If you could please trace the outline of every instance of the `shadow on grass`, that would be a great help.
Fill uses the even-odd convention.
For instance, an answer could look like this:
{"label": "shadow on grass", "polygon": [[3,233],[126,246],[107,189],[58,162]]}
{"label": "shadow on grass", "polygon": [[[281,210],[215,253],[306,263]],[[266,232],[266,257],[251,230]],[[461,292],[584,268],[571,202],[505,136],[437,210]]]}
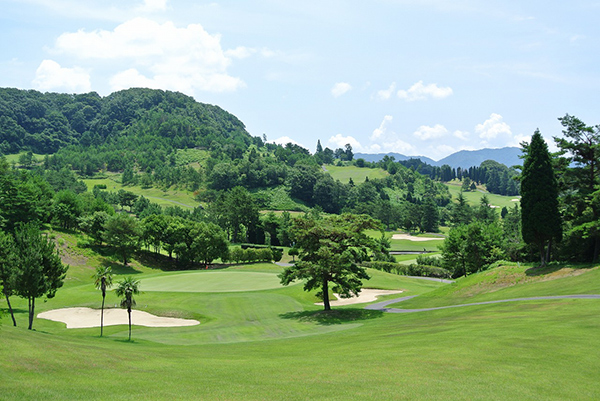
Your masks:
{"label": "shadow on grass", "polygon": [[538,266],[532,267],[526,270],[525,273],[528,276],[540,276],[553,273],[562,269],[566,268],[580,270],[588,270],[598,265],[591,264],[585,263],[587,264],[558,263],[550,263],[545,266]]}
{"label": "shadow on grass", "polygon": [[306,311],[290,312],[278,315],[284,319],[291,319],[303,322],[313,322],[322,325],[328,325],[341,324],[349,322],[372,319],[382,317],[384,313],[383,311],[352,308],[348,308],[346,309],[335,309],[328,311],[321,310],[315,311]]}
{"label": "shadow on grass", "polygon": [[122,275],[128,274],[129,275],[136,274],[140,274],[141,272],[135,269],[129,265],[125,266],[121,263],[107,259],[103,259],[101,262],[101,266],[106,267],[110,267],[113,274]]}

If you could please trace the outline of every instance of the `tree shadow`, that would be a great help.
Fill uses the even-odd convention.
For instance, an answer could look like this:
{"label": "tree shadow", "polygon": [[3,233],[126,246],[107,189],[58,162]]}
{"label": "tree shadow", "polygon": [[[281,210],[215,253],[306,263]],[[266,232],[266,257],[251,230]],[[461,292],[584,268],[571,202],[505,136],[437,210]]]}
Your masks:
{"label": "tree shadow", "polygon": [[104,267],[110,267],[113,273],[118,275],[122,275],[129,274],[127,275],[138,274],[142,272],[135,269],[130,265],[125,266],[121,263],[107,259],[103,259],[100,264]]}
{"label": "tree shadow", "polygon": [[528,269],[524,272],[528,276],[540,276],[550,274],[565,268],[580,270],[584,270],[591,269],[598,265],[590,264],[576,264],[556,263],[552,262],[544,266],[535,266]]}
{"label": "tree shadow", "polygon": [[328,311],[320,310],[289,312],[278,315],[284,319],[291,319],[303,322],[309,322],[316,323],[320,325],[334,325],[363,320],[373,319],[382,317],[384,313],[383,311],[375,310],[370,310],[354,308],[349,308],[345,309],[335,309]]}

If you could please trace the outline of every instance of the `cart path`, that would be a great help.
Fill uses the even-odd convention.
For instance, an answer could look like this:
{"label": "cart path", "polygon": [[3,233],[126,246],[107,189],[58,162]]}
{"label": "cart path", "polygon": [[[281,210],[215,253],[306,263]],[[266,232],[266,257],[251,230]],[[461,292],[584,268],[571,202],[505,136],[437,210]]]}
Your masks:
{"label": "cart path", "polygon": [[521,301],[542,300],[565,299],[600,299],[600,295],[596,294],[580,294],[576,295],[544,296],[534,297],[518,298],[502,300],[479,302],[466,304],[452,305],[439,307],[416,309],[387,308],[388,305],[408,300],[417,296],[407,296],[390,300],[372,304],[365,307],[365,309],[372,310],[378,310],[391,313],[408,313],[428,311],[444,309],[477,305],[482,305],[500,303]]}

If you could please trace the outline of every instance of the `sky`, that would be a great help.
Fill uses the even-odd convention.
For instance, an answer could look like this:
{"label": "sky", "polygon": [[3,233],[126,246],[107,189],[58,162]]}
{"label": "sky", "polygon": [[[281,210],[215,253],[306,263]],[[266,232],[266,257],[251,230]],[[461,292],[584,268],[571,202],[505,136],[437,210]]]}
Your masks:
{"label": "sky", "polygon": [[129,87],[146,87],[183,92],[201,102],[215,104],[237,116],[245,124],[249,133],[279,143],[294,142],[314,152],[318,141],[332,150],[350,144],[355,153],[396,153],[440,159],[457,151],[517,146],[538,128],[553,150],[553,136],[561,136],[560,116],[575,115],[589,125],[599,125],[598,102],[600,91],[600,0],[542,1],[453,0],[320,0],[282,1],[272,0],[211,2],[175,0],[0,0],[0,86],[63,93],[96,92],[103,96]]}

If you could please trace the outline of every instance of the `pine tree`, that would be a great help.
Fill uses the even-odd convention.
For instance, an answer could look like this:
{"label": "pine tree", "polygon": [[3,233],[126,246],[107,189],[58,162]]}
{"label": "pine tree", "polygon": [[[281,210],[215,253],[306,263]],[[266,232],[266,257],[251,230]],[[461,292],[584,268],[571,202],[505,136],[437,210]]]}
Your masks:
{"label": "pine tree", "polygon": [[562,237],[561,221],[558,209],[558,190],[557,183],[552,166],[548,148],[538,129],[532,137],[530,144],[522,143],[525,156],[521,184],[521,205],[522,233],[524,241],[528,244],[534,244],[539,250],[542,267],[548,262],[553,239],[559,241]]}

